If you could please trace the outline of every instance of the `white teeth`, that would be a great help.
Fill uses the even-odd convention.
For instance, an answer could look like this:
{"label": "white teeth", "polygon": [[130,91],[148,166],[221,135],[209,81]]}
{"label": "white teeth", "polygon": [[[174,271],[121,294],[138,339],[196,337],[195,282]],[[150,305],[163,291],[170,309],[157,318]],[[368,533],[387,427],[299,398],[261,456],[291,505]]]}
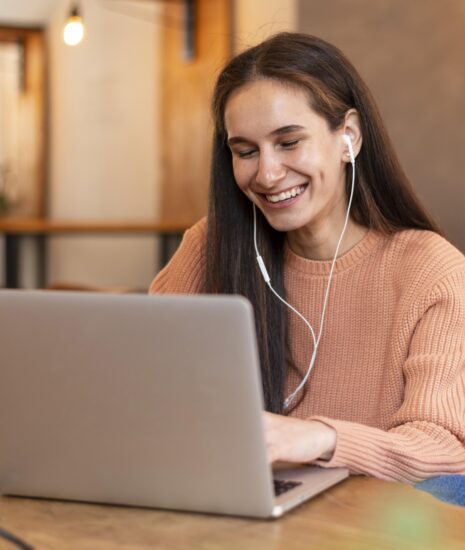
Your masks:
{"label": "white teeth", "polygon": [[300,194],[304,191],[305,187],[305,185],[301,185],[303,186],[297,186],[288,191],[273,195],[266,195],[267,200],[273,203],[275,203],[292,198]]}

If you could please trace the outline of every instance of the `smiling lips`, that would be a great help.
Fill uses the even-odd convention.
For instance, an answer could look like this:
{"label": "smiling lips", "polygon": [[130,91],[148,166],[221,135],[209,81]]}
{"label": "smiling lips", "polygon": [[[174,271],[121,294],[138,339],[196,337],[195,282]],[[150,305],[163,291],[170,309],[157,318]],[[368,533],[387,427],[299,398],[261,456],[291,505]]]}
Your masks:
{"label": "smiling lips", "polygon": [[285,201],[293,198],[299,195],[304,191],[308,184],[303,185],[298,185],[287,191],[274,194],[266,194],[265,196],[267,201],[273,203],[277,203]]}

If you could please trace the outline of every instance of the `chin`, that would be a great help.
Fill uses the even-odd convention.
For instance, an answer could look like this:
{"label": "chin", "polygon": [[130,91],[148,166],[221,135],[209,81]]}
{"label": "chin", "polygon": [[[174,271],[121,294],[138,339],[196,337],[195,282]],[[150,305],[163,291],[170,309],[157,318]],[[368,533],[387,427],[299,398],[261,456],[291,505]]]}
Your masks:
{"label": "chin", "polygon": [[300,223],[296,220],[275,219],[265,216],[270,226],[277,231],[286,233],[292,231],[294,231],[301,228],[304,224]]}

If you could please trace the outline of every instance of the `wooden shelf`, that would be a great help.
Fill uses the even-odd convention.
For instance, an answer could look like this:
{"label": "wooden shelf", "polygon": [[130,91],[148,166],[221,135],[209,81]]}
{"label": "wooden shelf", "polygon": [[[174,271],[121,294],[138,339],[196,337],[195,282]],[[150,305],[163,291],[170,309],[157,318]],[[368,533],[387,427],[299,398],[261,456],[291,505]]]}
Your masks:
{"label": "wooden shelf", "polygon": [[0,233],[17,234],[43,234],[66,233],[153,233],[157,234],[176,233],[181,233],[191,226],[194,222],[168,220],[156,221],[96,221],[56,220],[37,218],[5,218],[0,220]]}
{"label": "wooden shelf", "polygon": [[0,235],[3,234],[5,239],[4,256],[4,285],[9,288],[18,288],[21,280],[20,241],[25,237],[33,238],[36,246],[37,268],[37,287],[42,288],[48,284],[47,269],[47,242],[50,237],[56,235],[68,235],[72,236],[85,235],[136,235],[147,234],[159,237],[160,243],[160,268],[166,264],[179,243],[184,232],[194,222],[168,220],[148,221],[97,221],[55,220],[40,218],[2,218],[0,222]]}

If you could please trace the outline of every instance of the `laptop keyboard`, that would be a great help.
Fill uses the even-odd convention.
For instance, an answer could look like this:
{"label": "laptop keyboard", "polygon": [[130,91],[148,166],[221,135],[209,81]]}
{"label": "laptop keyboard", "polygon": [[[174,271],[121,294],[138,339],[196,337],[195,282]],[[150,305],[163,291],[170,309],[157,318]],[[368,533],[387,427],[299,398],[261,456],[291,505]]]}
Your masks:
{"label": "laptop keyboard", "polygon": [[276,498],[277,497],[291,489],[292,489],[302,484],[302,482],[296,481],[289,481],[273,479],[274,486],[274,490]]}

